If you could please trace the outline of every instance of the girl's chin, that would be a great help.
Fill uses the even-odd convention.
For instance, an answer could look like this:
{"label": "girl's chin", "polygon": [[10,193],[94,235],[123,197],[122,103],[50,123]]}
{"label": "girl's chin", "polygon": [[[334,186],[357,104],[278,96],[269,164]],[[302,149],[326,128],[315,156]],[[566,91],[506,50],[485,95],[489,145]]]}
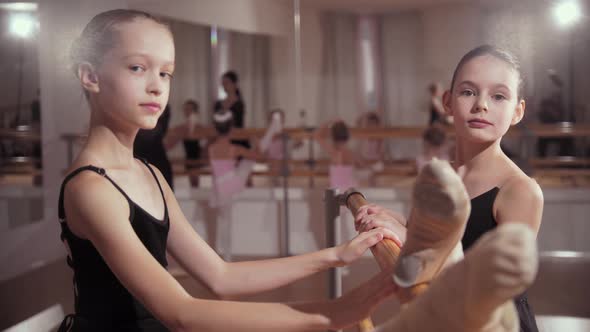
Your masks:
{"label": "girl's chin", "polygon": [[468,141],[472,143],[481,144],[487,144],[492,143],[499,139],[500,137],[491,133],[486,133],[479,131],[474,132],[472,131],[465,131],[463,137]]}
{"label": "girl's chin", "polygon": [[140,128],[140,129],[149,130],[153,129],[156,127],[157,123],[157,119],[153,120],[149,119],[144,119],[138,123]]}

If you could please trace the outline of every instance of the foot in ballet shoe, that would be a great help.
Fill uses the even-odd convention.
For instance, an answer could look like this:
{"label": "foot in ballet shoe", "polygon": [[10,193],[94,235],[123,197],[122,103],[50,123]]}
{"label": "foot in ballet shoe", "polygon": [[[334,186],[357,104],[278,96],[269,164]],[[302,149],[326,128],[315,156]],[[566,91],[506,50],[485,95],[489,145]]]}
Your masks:
{"label": "foot in ballet shoe", "polygon": [[420,283],[429,282],[439,271],[445,262],[447,257],[455,247],[463,234],[470,211],[470,201],[460,178],[448,163],[449,162],[434,159],[423,168],[416,181],[413,194],[413,206],[408,222],[407,239],[401,252],[400,257],[394,272],[394,279],[400,287],[410,287]]}
{"label": "foot in ballet shoe", "polygon": [[464,260],[458,262],[441,273],[421,296],[407,305],[382,331],[493,332],[519,332],[518,315],[512,300],[532,283],[536,274],[538,262],[534,232],[524,225],[511,223],[502,225],[495,230],[484,235],[466,255]]}
{"label": "foot in ballet shoe", "polygon": [[501,225],[481,238],[468,253],[465,258],[465,269],[466,276],[465,289],[468,295],[466,304],[467,308],[477,308],[483,312],[490,311],[508,300],[508,303],[496,310],[496,322],[488,323],[491,327],[484,330],[495,330],[498,325],[503,327],[501,331],[506,331],[518,324],[518,318],[513,307],[509,308],[512,303],[512,299],[526,290],[534,281],[538,267],[538,259],[535,234],[527,225],[520,223],[507,223]]}

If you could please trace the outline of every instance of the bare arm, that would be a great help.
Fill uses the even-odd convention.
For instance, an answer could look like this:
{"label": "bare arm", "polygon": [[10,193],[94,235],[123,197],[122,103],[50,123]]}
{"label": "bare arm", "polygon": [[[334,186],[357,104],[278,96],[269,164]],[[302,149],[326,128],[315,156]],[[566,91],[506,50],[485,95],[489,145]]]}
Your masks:
{"label": "bare arm", "polygon": [[235,148],[238,155],[250,160],[254,160],[254,161],[263,159],[265,158],[264,154],[260,153],[258,149],[256,144],[255,143],[255,148],[249,149],[242,146],[240,146],[234,145],[233,148]]}
{"label": "bare arm", "polygon": [[540,227],[542,216],[544,202],[542,190],[535,180],[523,176],[521,177],[515,177],[507,182],[500,190],[494,206],[494,210],[496,219],[499,224],[510,222],[518,222],[526,224],[537,234]]}
{"label": "bare arm", "polygon": [[[174,331],[301,331],[322,330],[347,326],[363,317],[353,316],[344,309],[355,306],[360,315],[365,314],[395,290],[387,276],[379,276],[356,290],[354,296],[345,296],[335,301],[295,304],[245,303],[221,301],[203,300],[192,298],[164,268],[159,265],[137,237],[128,220],[129,209],[125,200],[106,180],[95,174],[82,174],[70,182],[66,190],[65,198],[68,223],[76,233],[90,240],[107,264],[123,285],[127,289],[159,320]],[[172,231],[179,226],[173,221],[170,226]]]}
{"label": "bare arm", "polygon": [[[171,222],[175,226],[170,228],[168,250],[189,274],[200,280],[216,294],[223,298],[230,298],[243,295],[256,293],[277,288],[331,267],[347,265],[358,258],[369,248],[385,237],[390,238],[396,236],[391,231],[381,228],[359,235],[351,241],[338,246],[306,254],[284,258],[243,262],[237,262],[229,263],[222,260],[194,230],[183,214],[170,188],[166,185],[165,191]],[[160,182],[166,184],[160,174]]]}
{"label": "bare arm", "polygon": [[327,154],[331,157],[334,153],[334,149],[332,145],[327,139],[327,137],[329,133],[329,127],[330,123],[327,123],[317,128],[313,134],[313,138],[317,141],[321,148],[325,150]]}

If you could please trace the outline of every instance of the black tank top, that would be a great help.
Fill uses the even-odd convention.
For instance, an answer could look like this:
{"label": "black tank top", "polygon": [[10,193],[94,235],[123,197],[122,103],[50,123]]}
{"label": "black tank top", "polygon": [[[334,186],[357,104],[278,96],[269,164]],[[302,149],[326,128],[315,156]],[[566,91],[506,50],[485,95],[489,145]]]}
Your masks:
{"label": "black tank top", "polygon": [[[487,232],[496,228],[497,224],[493,212],[493,205],[500,189],[496,187],[472,199],[471,200],[471,211],[462,240],[463,249],[466,253],[479,238]],[[538,332],[534,314],[528,302],[526,292],[514,298],[514,301],[519,315],[520,327],[520,332]]]}
{"label": "black tank top", "polygon": [[62,231],[61,239],[69,250],[67,261],[74,273],[75,313],[65,318],[59,331],[168,331],[165,327],[158,321],[146,309],[119,281],[107,265],[97,250],[89,240],[78,238],[68,227],[64,206],[64,189],[69,180],[81,172],[87,170],[96,172],[112,183],[128,202],[130,211],[129,221],[138,237],[150,253],[164,268],[167,266],[166,253],[167,236],[169,231],[169,222],[168,211],[161,186],[152,168],[144,161],[157,183],[164,202],[165,213],[163,220],[158,220],[132,201],[127,195],[106,173],[104,169],[88,165],[77,169],[65,177],[61,187],[59,201],[59,217]]}

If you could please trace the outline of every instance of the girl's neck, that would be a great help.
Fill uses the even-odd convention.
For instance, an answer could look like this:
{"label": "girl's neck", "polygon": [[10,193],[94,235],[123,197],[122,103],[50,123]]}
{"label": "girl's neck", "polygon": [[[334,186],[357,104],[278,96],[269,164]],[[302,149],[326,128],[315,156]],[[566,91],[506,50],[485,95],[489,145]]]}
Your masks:
{"label": "girl's neck", "polygon": [[500,147],[500,139],[492,143],[480,144],[475,144],[463,143],[457,140],[455,165],[456,169],[461,168],[463,172],[468,173],[466,172],[476,171],[483,168],[483,167],[488,168],[492,163],[495,158],[503,156],[503,153]]}
{"label": "girl's neck", "polygon": [[133,144],[139,128],[131,128],[119,125],[118,127],[114,121],[109,121],[106,119],[99,119],[93,111],[91,118],[88,138],[84,148],[90,160],[98,166],[106,168],[126,168],[131,166],[135,163],[133,151]]}

